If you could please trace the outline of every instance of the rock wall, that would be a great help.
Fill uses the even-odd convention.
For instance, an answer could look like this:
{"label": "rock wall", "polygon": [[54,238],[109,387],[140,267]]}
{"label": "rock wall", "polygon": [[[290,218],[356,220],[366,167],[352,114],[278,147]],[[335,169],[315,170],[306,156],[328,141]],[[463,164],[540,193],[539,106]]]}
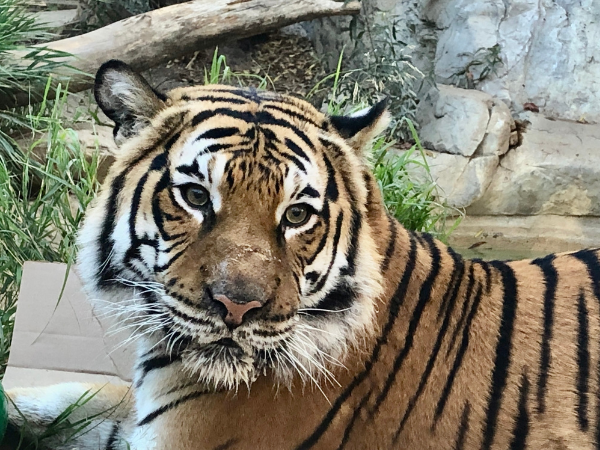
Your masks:
{"label": "rock wall", "polygon": [[[468,222],[475,225],[459,228],[454,235],[466,237],[479,226],[489,228],[495,216],[500,231],[490,233],[496,236],[515,235],[515,242],[526,242],[516,237],[527,223],[534,231],[527,238],[528,246],[536,233],[549,236],[544,242],[563,248],[590,244],[589,239],[600,235],[600,90],[600,0],[363,0],[365,11],[384,10],[402,20],[398,38],[413,47],[413,60],[424,73],[433,74],[438,87],[422,93],[417,116],[421,138],[426,148],[432,173],[449,204],[466,210]],[[319,42],[322,51],[340,49],[345,35],[334,18],[312,27],[311,35]],[[561,223],[569,224],[563,232],[566,247],[557,244],[558,235],[548,234],[548,230]],[[520,219],[519,226],[506,225]],[[457,84],[471,89],[457,89]],[[571,218],[562,222],[559,217]]]}
{"label": "rock wall", "polygon": [[531,102],[538,106],[543,114],[557,118],[576,120],[600,121],[600,111],[600,2],[591,0],[432,0],[423,4],[422,15],[435,23],[440,30],[435,59],[435,71],[438,81],[450,82],[453,75],[467,64],[471,54],[483,47],[489,48],[499,44],[503,66],[498,68],[498,76],[494,76],[480,84],[479,88],[507,102],[516,113],[523,109],[523,104]]}
{"label": "rock wall", "polygon": [[[522,111],[525,103],[534,103],[543,114],[560,119],[600,122],[600,3],[596,0],[363,0],[366,13],[371,14],[374,10],[387,11],[387,20],[400,19],[399,38],[413,48],[416,64],[426,72],[433,72],[438,83],[454,84],[467,66],[476,81],[482,71],[490,67],[489,54],[481,49],[488,49],[498,45],[500,63],[492,65],[494,70],[480,82],[474,81],[474,87],[504,101],[514,113]],[[348,18],[328,18],[313,22],[309,27],[310,34],[323,54],[336,53],[348,40],[348,35],[342,31],[347,28]],[[475,59],[484,64],[471,65]]]}

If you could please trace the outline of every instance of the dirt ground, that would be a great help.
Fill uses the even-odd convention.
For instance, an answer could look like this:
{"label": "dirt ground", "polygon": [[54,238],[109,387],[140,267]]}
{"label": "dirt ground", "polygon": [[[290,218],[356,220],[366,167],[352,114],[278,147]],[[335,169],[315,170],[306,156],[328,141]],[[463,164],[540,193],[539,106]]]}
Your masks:
{"label": "dirt ground", "polygon": [[[260,35],[238,41],[225,43],[218,47],[218,53],[225,56],[227,64],[234,73],[240,75],[239,79],[243,84],[258,86],[260,79],[266,77],[268,81],[267,89],[288,93],[304,97],[326,74],[310,40],[306,37],[280,31],[272,33]],[[143,74],[158,91],[167,91],[176,87],[203,84],[205,76],[205,69],[209,71],[215,48],[198,51],[183,58],[173,60],[166,64],[152,69]],[[230,82],[237,83],[235,75]]]}

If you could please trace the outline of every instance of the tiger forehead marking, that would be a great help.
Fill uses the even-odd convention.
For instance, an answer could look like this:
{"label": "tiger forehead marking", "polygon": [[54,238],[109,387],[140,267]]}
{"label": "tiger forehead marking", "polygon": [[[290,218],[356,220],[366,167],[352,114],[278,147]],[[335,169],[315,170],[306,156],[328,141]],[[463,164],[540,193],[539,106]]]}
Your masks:
{"label": "tiger forehead marking", "polygon": [[[324,188],[320,175],[323,168],[311,153],[320,131],[315,122],[309,123],[299,119],[304,112],[285,103],[283,108],[272,99],[264,104],[256,93],[253,98],[239,104],[239,109],[229,109],[226,114],[217,114],[207,119],[203,117],[207,107],[205,100],[192,104],[186,115],[193,117],[191,124],[198,122],[197,126],[185,131],[185,135],[178,135],[177,143],[171,142],[171,169],[175,185],[194,182],[206,185],[214,196],[215,211],[220,210],[222,191],[234,196],[239,191],[244,192],[255,191],[262,199],[271,198],[280,202],[274,219],[279,220],[287,202],[304,200],[318,210],[322,209]],[[208,98],[206,94],[195,98]],[[208,93],[216,94],[207,88]]]}

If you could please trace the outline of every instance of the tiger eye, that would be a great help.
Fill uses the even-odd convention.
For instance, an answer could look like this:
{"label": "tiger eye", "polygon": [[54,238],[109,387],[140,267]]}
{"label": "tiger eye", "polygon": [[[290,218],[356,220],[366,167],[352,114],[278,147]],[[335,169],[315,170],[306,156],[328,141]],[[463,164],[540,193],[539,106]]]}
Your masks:
{"label": "tiger eye", "polygon": [[305,205],[293,205],[288,208],[285,213],[285,220],[287,225],[294,226],[298,226],[302,225],[307,222],[310,216],[309,208]]}
{"label": "tiger eye", "polygon": [[210,197],[208,191],[204,188],[200,186],[196,185],[190,185],[185,188],[184,193],[184,197],[188,204],[194,207],[200,207],[205,206],[208,202]]}

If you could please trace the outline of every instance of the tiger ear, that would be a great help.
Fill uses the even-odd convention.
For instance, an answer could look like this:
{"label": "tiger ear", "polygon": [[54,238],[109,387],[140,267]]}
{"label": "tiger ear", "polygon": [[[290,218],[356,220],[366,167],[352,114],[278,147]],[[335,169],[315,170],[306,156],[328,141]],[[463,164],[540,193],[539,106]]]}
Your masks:
{"label": "tiger ear", "polygon": [[150,124],[150,120],[164,107],[165,97],[153,90],[147,81],[124,62],[117,60],[111,60],[102,64],[96,75],[94,93],[96,101],[104,113],[116,124],[114,130],[115,141],[119,145],[131,137],[135,136],[141,130]]}
{"label": "tiger ear", "polygon": [[360,156],[364,153],[371,141],[379,135],[388,127],[391,117],[387,107],[388,103],[388,98],[380,101],[372,107],[366,108],[348,116],[330,116],[330,122],[336,130],[355,150]]}

